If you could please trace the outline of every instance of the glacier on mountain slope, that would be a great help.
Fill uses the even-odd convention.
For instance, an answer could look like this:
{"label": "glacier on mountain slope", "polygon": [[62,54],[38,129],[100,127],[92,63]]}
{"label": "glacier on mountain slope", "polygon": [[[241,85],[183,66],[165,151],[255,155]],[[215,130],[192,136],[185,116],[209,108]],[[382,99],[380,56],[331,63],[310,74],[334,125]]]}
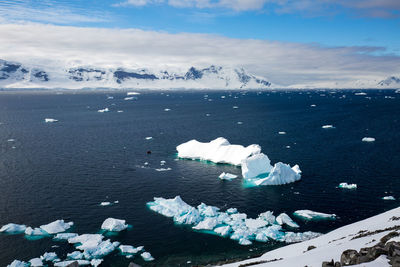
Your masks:
{"label": "glacier on mountain slope", "polygon": [[297,242],[315,237],[320,234],[308,232],[302,233],[285,232],[281,226],[286,225],[292,228],[297,228],[299,227],[287,214],[283,213],[276,217],[269,211],[262,213],[256,218],[247,218],[247,214],[243,213],[237,213],[236,209],[231,208],[226,211],[221,211],[218,207],[206,205],[202,203],[196,207],[191,206],[182,200],[179,195],[172,199],[167,199],[155,197],[153,201],[147,203],[148,208],[167,217],[173,217],[175,223],[188,225],[193,229],[202,233],[215,234],[235,240],[241,245],[250,245],[253,241],[266,242],[270,240],[274,240],[282,242]]}
{"label": "glacier on mountain slope", "polygon": [[[291,167],[287,164],[279,162],[272,166],[268,156],[262,153],[259,145],[253,144],[246,147],[239,145],[233,145],[225,138],[220,137],[208,142],[200,142],[194,139],[179,145],[176,148],[178,152],[178,157],[181,158],[196,160],[204,160],[216,163],[225,163],[238,166],[241,166],[242,174],[248,185],[254,186],[265,185],[281,185],[297,181],[301,179],[301,171],[298,165]],[[224,177],[227,176],[220,174]]]}

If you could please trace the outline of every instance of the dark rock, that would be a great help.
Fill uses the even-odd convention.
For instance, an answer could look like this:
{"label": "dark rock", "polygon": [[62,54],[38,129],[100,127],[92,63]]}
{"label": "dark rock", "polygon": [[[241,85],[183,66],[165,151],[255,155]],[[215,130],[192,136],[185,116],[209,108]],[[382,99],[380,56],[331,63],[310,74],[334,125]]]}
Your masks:
{"label": "dark rock", "polygon": [[322,263],[322,267],[334,267],[335,265],[334,264],[334,260],[333,259],[329,262],[326,261]]}
{"label": "dark rock", "polygon": [[342,253],[340,261],[341,265],[345,266],[358,264],[359,253],[355,250],[350,249],[348,250],[347,250]]}
{"label": "dark rock", "polygon": [[71,263],[66,266],[67,267],[78,267],[79,265],[77,261],[75,261]]}
{"label": "dark rock", "polygon": [[141,266],[132,262],[127,266],[130,267],[141,267]]}
{"label": "dark rock", "polygon": [[315,246],[311,245],[309,247],[308,245],[307,251],[317,248]]}
{"label": "dark rock", "polygon": [[381,242],[384,244],[389,240],[394,237],[399,236],[399,233],[398,233],[394,231],[395,232],[391,232],[380,239],[380,243]]}

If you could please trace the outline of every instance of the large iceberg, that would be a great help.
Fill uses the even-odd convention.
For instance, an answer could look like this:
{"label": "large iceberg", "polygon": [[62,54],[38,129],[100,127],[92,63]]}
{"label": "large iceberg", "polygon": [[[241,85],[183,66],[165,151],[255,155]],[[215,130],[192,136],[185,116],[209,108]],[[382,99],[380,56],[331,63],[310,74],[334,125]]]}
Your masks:
{"label": "large iceberg", "polygon": [[101,229],[114,232],[118,232],[124,230],[128,228],[128,226],[125,222],[127,221],[118,219],[111,218],[107,218],[103,223],[101,227]]}
{"label": "large iceberg", "polygon": [[330,219],[335,219],[337,215],[333,214],[329,214],[318,212],[313,211],[309,210],[297,210],[292,214],[303,219],[307,220],[311,220]]}
{"label": "large iceberg", "polygon": [[12,234],[23,233],[26,229],[26,225],[14,224],[15,223],[10,223],[5,225],[0,228],[0,234],[1,232],[8,233],[14,233]]}
{"label": "large iceberg", "polygon": [[[147,206],[154,211],[168,217],[173,217],[176,223],[191,225],[193,230],[197,230],[203,233],[212,234],[216,234],[223,237],[228,237],[242,245],[250,245],[253,241],[266,242],[270,240],[274,240],[282,242],[296,242],[303,239],[306,240],[319,234],[314,233],[314,235],[299,233],[290,233],[290,236],[286,237],[286,233],[283,229],[283,226],[286,225],[292,228],[300,227],[285,213],[281,214],[276,218],[271,211],[260,213],[257,218],[247,218],[247,214],[243,213],[238,213],[237,209],[231,208],[224,212],[217,207],[207,205],[203,203],[195,207],[189,205],[178,196],[172,199],[154,198],[153,202],[147,203]],[[122,252],[132,250],[129,246],[119,247]]]}
{"label": "large iceberg", "polygon": [[[192,140],[177,146],[178,156],[179,158],[206,160],[216,163],[224,163],[241,166],[242,175],[248,185],[252,186],[267,185],[278,185],[285,184],[297,181],[301,179],[301,172],[299,166],[290,167],[290,165],[279,162],[272,166],[270,160],[267,155],[261,153],[261,148],[259,145],[253,144],[246,147],[239,145],[232,145],[224,138],[220,137],[207,143],[203,143],[196,140]],[[221,179],[232,179],[236,177],[230,174],[222,173],[220,176]]]}
{"label": "large iceberg", "polygon": [[207,160],[216,163],[226,163],[234,165],[240,165],[243,160],[252,155],[260,153],[261,147],[255,144],[245,147],[241,145],[231,145],[227,139],[220,137],[207,143],[203,143],[196,140],[192,140],[177,146],[178,157],[182,158],[193,159]]}
{"label": "large iceberg", "polygon": [[45,225],[41,225],[40,228],[49,234],[55,234],[67,231],[69,229],[73,226],[73,222],[69,222],[67,223],[63,221],[65,220],[57,220],[53,222]]}

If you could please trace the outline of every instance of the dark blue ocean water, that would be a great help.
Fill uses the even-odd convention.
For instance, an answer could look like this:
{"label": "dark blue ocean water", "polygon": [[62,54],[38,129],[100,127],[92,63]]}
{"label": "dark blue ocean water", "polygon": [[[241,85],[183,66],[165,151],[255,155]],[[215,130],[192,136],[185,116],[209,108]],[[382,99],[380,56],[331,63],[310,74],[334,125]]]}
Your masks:
{"label": "dark blue ocean water", "polygon": [[[77,93],[35,92],[0,92],[0,225],[11,222],[39,226],[61,218],[75,222],[74,233],[97,233],[106,217],[125,219],[133,228],[110,238],[132,246],[144,245],[157,260],[147,264],[139,257],[133,258],[134,262],[146,266],[181,266],[201,264],[258,254],[280,245],[276,243],[256,243],[251,246],[241,246],[232,240],[195,232],[186,227],[176,226],[171,219],[148,210],[145,204],[156,196],[168,198],[179,195],[192,206],[203,202],[223,208],[235,207],[253,217],[266,210],[291,213],[299,209],[307,209],[339,215],[337,221],[303,222],[297,219],[302,231],[328,232],[340,226],[366,218],[398,206],[400,201],[385,201],[380,198],[390,194],[400,199],[400,95],[390,91],[367,91],[367,97],[355,95],[353,91],[248,92],[244,94],[237,92],[143,92],[135,101],[124,101],[125,92],[82,92]],[[303,172],[301,181],[288,185],[245,188],[240,178],[230,182],[217,179],[221,171],[240,174],[240,168],[227,165],[206,164],[198,161],[176,160],[176,145],[194,138],[205,142],[220,136],[225,137],[232,143],[245,145],[260,144],[273,163],[280,161],[292,164],[299,164]],[[0,235],[0,266],[5,266],[15,259],[28,260],[54,250],[61,256],[73,251],[73,247],[47,238],[30,241],[19,235]],[[104,266],[127,266],[130,261],[114,253],[107,257]],[[347,191],[336,188],[340,182],[358,183],[358,190]],[[99,206],[99,202],[119,200],[119,204],[106,207]],[[172,171],[157,172],[162,159]],[[375,143],[360,142],[364,136],[376,137]],[[58,123],[44,123],[45,118],[59,119]],[[97,109],[109,107],[109,113],[98,113]],[[335,129],[321,129],[325,124],[333,124]],[[278,131],[286,131],[287,135],[279,135]],[[114,96],[114,100],[107,100],[108,95]],[[148,161],[148,168],[140,168]],[[154,139],[145,140],[149,135]]]}

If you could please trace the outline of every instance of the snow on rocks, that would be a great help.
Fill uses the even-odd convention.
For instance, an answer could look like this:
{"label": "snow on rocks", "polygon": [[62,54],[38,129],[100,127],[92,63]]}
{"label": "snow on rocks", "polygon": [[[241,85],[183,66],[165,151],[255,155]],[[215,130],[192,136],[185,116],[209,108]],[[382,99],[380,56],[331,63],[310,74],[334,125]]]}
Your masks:
{"label": "snow on rocks", "polygon": [[128,227],[125,220],[116,219],[112,218],[107,218],[103,223],[101,227],[101,229],[113,232],[118,232],[127,229]]}
{"label": "snow on rocks", "polygon": [[225,138],[219,137],[207,143],[203,143],[196,140],[192,140],[177,146],[178,157],[181,158],[196,160],[205,160],[217,163],[224,163],[241,166],[242,174],[243,178],[248,180],[250,186],[267,185],[278,185],[285,184],[297,181],[301,179],[301,171],[297,164],[292,168],[287,164],[279,162],[272,166],[268,156],[262,153],[259,145],[253,144],[246,147],[239,145],[233,145]]}
{"label": "snow on rocks", "polygon": [[336,215],[334,214],[329,214],[318,212],[313,211],[309,210],[298,210],[293,213],[293,215],[294,215],[301,218],[305,220],[312,220],[331,219],[336,219]]}
{"label": "snow on rocks", "polygon": [[0,228],[0,233],[4,233],[15,234],[23,233],[26,229],[26,225],[14,224],[15,223],[10,223],[5,225]]}
{"label": "snow on rocks", "polygon": [[344,189],[355,189],[357,188],[357,184],[349,184],[345,182],[341,183],[340,183],[338,187]]}
{"label": "snow on rocks", "polygon": [[58,120],[57,119],[49,118],[45,118],[45,122],[47,123],[51,123],[58,122]]}
{"label": "snow on rocks", "polygon": [[69,222],[67,223],[63,221],[65,220],[57,220],[53,222],[45,225],[41,225],[40,228],[49,234],[55,234],[67,231],[69,229],[73,226],[73,222]]}
{"label": "snow on rocks", "polygon": [[236,178],[239,176],[230,173],[226,173],[224,172],[220,174],[219,177],[222,180],[231,180]]}
{"label": "snow on rocks", "polygon": [[362,141],[365,142],[374,142],[375,140],[375,138],[371,137],[366,137],[362,138]]}
{"label": "snow on rocks", "polygon": [[294,233],[290,232],[287,238],[286,234],[281,225],[286,225],[292,228],[300,227],[286,214],[282,214],[275,218],[272,212],[268,211],[260,214],[257,218],[247,218],[247,214],[243,213],[238,213],[237,209],[231,208],[224,212],[217,207],[207,205],[202,203],[195,208],[186,203],[178,196],[172,199],[154,198],[154,202],[148,202],[147,205],[150,209],[167,217],[173,217],[176,223],[190,225],[194,230],[209,234],[215,234],[235,240],[242,245],[250,245],[253,241],[266,242],[273,240],[284,242],[298,242],[302,240],[307,240],[320,234],[316,233]]}

